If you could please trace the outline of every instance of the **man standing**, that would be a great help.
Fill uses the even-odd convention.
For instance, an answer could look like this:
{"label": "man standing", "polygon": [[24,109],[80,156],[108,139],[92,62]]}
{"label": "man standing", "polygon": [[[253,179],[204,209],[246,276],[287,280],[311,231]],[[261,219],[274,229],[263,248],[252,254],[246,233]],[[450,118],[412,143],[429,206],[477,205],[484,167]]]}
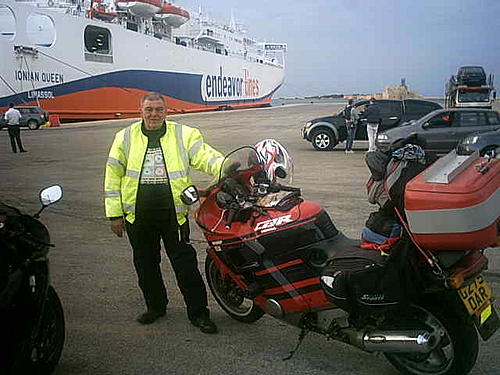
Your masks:
{"label": "man standing", "polygon": [[[14,104],[10,102],[9,107],[4,116],[7,124],[12,150],[15,153],[17,153],[17,148],[18,147],[20,152],[27,152],[23,147],[20,134],[20,122],[21,114],[18,110],[14,108]],[[16,148],[16,141],[18,143]]]}
{"label": "man standing", "polygon": [[354,140],[355,139],[357,123],[359,118],[359,114],[354,104],[354,100],[349,98],[348,105],[344,111],[346,122],[346,126],[347,136],[346,140],[345,153],[355,153],[352,149]]}
{"label": "man standing", "polygon": [[138,317],[137,321],[142,324],[149,324],[165,315],[168,299],[160,268],[161,252],[160,238],[162,240],[176,276],[177,282],[187,307],[187,314],[190,321],[204,333],[217,333],[217,326],[209,319],[209,314],[206,288],[198,268],[195,249],[189,244],[189,234],[188,209],[182,202],[180,196],[182,191],[193,183],[189,175],[189,167],[217,176],[223,161],[223,156],[204,142],[199,130],[165,120],[167,108],[163,97],[157,93],[147,93],[141,100],[142,119],[117,133],[111,148],[106,166],[105,181],[105,203],[106,215],[111,221],[111,230],[119,237],[126,231],[133,250],[133,260],[138,277],[138,281],[146,303],[147,311]]}
{"label": "man standing", "polygon": [[368,152],[375,151],[376,149],[376,143],[375,145],[377,135],[378,127],[381,121],[381,113],[379,105],[376,102],[375,98],[371,98],[368,107],[364,113],[367,123],[367,132],[369,144]]}

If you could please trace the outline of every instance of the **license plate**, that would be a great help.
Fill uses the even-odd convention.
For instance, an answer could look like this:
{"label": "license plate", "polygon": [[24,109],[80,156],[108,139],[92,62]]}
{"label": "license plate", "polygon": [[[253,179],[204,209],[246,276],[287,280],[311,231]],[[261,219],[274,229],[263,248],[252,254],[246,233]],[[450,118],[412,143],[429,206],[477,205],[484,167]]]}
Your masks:
{"label": "license plate", "polygon": [[[460,297],[470,315],[480,315],[490,305],[493,294],[491,289],[484,277],[480,275],[475,278],[475,280],[468,285],[460,289],[459,292]],[[487,319],[487,316],[484,317]]]}
{"label": "license plate", "polygon": [[482,338],[485,340],[489,339],[500,327],[500,320],[496,312],[494,307],[491,303],[493,294],[491,289],[484,277],[480,275],[475,278],[473,282],[466,286],[461,288],[458,292],[462,301],[468,312],[472,317],[475,324]]}

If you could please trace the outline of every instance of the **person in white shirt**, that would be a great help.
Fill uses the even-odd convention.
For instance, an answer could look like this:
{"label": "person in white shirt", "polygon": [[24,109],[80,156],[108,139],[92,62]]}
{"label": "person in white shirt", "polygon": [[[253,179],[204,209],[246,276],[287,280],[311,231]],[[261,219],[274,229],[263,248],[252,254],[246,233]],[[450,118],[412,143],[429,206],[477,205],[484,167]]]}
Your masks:
{"label": "person in white shirt", "polygon": [[345,149],[345,153],[355,153],[352,149],[356,133],[356,129],[359,118],[359,113],[357,109],[354,105],[354,100],[349,98],[348,105],[344,111],[344,117],[346,121],[346,127],[347,135]]}
{"label": "person in white shirt", "polygon": [[[8,127],[8,131],[10,139],[12,150],[15,153],[17,153],[17,147],[18,147],[20,152],[27,152],[23,147],[20,134],[20,122],[21,114],[18,110],[14,108],[14,104],[10,102],[9,107],[11,107],[7,111],[4,116]],[[16,143],[18,144],[16,148]]]}

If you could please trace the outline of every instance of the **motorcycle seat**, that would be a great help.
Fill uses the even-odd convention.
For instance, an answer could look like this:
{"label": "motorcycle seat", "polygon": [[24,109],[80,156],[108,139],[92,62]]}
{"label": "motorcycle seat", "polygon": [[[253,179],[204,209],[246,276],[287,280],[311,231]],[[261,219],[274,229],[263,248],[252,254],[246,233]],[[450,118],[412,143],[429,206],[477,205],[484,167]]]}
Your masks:
{"label": "motorcycle seat", "polygon": [[330,243],[330,247],[328,250],[328,258],[332,258],[334,257],[347,255],[355,253],[362,251],[366,252],[366,250],[360,248],[360,240],[350,238],[341,233],[334,237]]}
{"label": "motorcycle seat", "polygon": [[345,256],[364,254],[370,252],[370,251],[360,248],[360,240],[350,238],[339,232],[336,236],[327,239],[316,243],[309,247],[309,263],[315,267],[321,269],[326,266],[331,259],[338,257],[347,257]]}

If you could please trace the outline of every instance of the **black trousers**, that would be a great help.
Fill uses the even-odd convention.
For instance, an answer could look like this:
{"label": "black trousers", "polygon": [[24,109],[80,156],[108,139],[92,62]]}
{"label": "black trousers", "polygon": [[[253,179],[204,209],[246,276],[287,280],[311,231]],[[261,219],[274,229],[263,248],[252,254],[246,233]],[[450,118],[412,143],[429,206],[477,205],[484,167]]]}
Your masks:
{"label": "black trousers", "polygon": [[20,135],[20,127],[18,126],[8,126],[8,132],[10,139],[12,150],[15,154],[17,152],[16,143],[17,141],[17,147],[18,145],[20,151],[24,151]]}
{"label": "black trousers", "polygon": [[163,240],[167,255],[174,270],[178,286],[183,296],[187,309],[188,318],[192,320],[201,315],[209,315],[206,288],[198,268],[198,264],[195,249],[189,244],[185,242],[189,239],[181,239],[181,230],[184,234],[190,230],[188,221],[180,228],[174,213],[169,211],[159,211],[158,213],[138,216],[133,225],[126,221],[126,228],[129,240],[133,249],[133,261],[137,273],[139,285],[142,291],[148,310],[165,311],[168,301],[167,294],[160,268],[161,254],[161,247],[160,240]]}

